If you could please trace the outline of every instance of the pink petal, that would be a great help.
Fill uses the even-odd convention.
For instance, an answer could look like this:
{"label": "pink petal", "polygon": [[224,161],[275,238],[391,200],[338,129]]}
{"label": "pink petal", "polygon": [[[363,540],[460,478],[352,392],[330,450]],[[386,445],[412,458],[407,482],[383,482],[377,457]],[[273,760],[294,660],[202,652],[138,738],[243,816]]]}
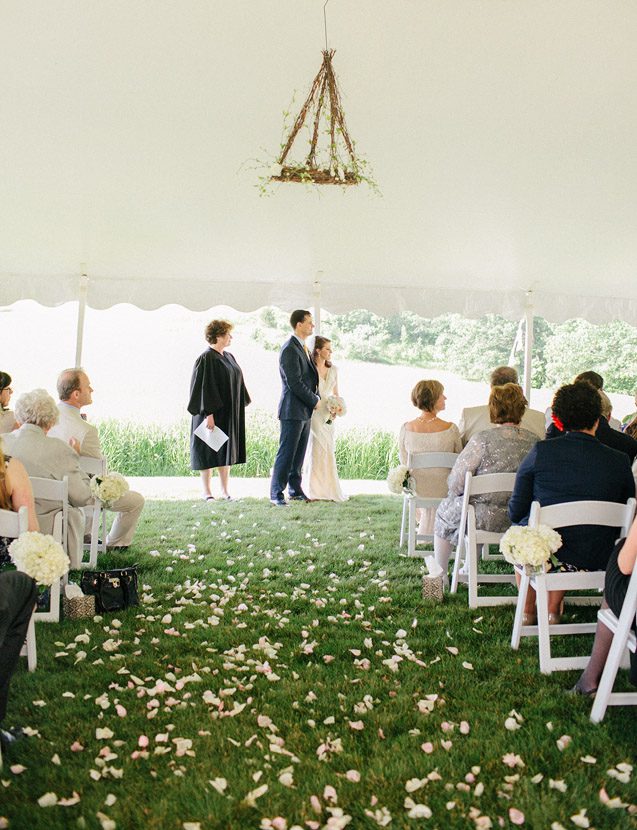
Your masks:
{"label": "pink petal", "polygon": [[524,824],[525,820],[525,816],[522,812],[515,808],[509,808],[509,818],[511,822],[516,825],[520,825]]}

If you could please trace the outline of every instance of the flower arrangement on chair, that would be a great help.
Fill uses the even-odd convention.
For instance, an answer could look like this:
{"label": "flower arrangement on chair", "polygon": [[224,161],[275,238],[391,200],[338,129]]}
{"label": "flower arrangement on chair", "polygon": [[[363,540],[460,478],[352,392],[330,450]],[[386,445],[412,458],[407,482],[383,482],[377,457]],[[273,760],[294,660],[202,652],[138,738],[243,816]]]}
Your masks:
{"label": "flower arrangement on chair", "polygon": [[115,472],[111,472],[103,476],[94,476],[90,482],[90,488],[94,497],[107,504],[111,504],[115,502],[120,498],[129,490],[129,486],[126,480],[121,474]]}
{"label": "flower arrangement on chair", "polygon": [[33,578],[39,585],[50,586],[69,571],[69,559],[63,548],[52,536],[33,531],[28,531],[23,533],[9,545],[9,552],[14,563],[18,569]]}
{"label": "flower arrangement on chair", "polygon": [[392,493],[400,495],[404,493],[413,494],[414,490],[414,483],[413,478],[410,473],[410,469],[405,465],[400,465],[389,471],[387,479],[388,488]]}
{"label": "flower arrangement on chair", "polygon": [[545,525],[539,525],[535,528],[514,525],[509,528],[501,539],[499,548],[505,559],[512,564],[522,565],[527,573],[535,573],[542,570],[548,560],[556,561],[553,555],[562,546],[562,538],[558,532]]}

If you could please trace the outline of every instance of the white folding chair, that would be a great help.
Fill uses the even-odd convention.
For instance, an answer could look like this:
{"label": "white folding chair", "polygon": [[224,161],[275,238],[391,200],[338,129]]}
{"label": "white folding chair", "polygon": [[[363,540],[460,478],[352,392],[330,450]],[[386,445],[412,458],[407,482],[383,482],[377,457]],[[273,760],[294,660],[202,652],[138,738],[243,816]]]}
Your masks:
{"label": "white folding chair", "polygon": [[637,692],[612,692],[618,669],[627,649],[633,653],[637,653],[637,638],[631,628],[637,617],[637,567],[632,574],[619,618],[608,608],[598,611],[598,621],[607,627],[613,634],[613,641],[602,673],[592,709],[590,719],[596,724],[604,718],[608,705],[637,705]]}
{"label": "white folding chair", "polygon": [[[83,544],[83,552],[89,551],[88,561],[82,560],[80,568],[96,568],[98,553],[106,552],[106,512],[102,501],[96,498],[93,503],[82,508],[86,517],[91,520],[90,542]],[[79,462],[81,469],[90,476],[98,476],[103,477],[107,472],[107,466],[106,459],[81,456]],[[100,524],[101,526],[101,539],[100,536]]]}
{"label": "white folding chair", "polygon": [[[520,584],[511,641],[511,648],[518,650],[521,636],[538,636],[540,671],[545,674],[558,671],[586,668],[588,655],[555,658],[551,656],[550,636],[595,633],[596,623],[570,623],[549,625],[548,614],[548,591],[603,591],[606,571],[551,573],[546,571],[546,567],[538,574],[528,575],[523,567],[515,566],[520,575]],[[629,499],[626,504],[601,501],[578,501],[541,507],[539,502],[533,502],[529,518],[529,527],[537,527],[540,523],[556,529],[584,524],[619,528],[618,539],[626,535],[635,515],[635,499]],[[537,625],[525,627],[522,623],[527,593],[530,587],[536,591]],[[584,605],[599,604],[601,600],[601,596],[564,597],[571,604]]]}
{"label": "white folding chair", "polygon": [[500,493],[511,494],[515,481],[516,473],[497,473],[475,476],[466,472],[458,544],[455,555],[454,567],[451,586],[451,593],[456,593],[459,581],[467,583],[469,607],[491,606],[516,603],[515,595],[478,596],[478,584],[515,584],[515,573],[500,574],[479,572],[478,547],[481,547],[481,560],[486,561],[504,561],[502,554],[489,554],[489,545],[499,543],[504,533],[485,531],[476,528],[475,509],[470,500],[473,496]]}
{"label": "white folding chair", "polygon": [[[68,555],[68,476],[61,481],[36,477],[30,477],[34,499],[60,503],[60,507],[55,516],[52,535],[56,541],[60,543]],[[50,586],[50,603],[48,611],[36,611],[35,616],[36,621],[43,622],[59,622],[60,614],[60,588],[61,582],[65,584],[68,578],[66,576],[61,580],[57,580]]]}
{"label": "white folding chair", "polygon": [[[405,493],[403,497],[403,504],[401,526],[400,547],[402,547],[407,539],[408,556],[416,556],[416,547],[419,542],[433,541],[433,534],[418,534],[416,526],[416,509],[436,509],[443,498],[436,498],[422,497],[415,494]],[[459,454],[446,452],[426,452],[414,453],[408,452],[407,465],[411,474],[414,470],[433,469],[446,469],[451,470]]]}
{"label": "white folding chair", "polygon": [[[22,533],[28,531],[28,511],[26,506],[22,506],[18,512],[0,509],[0,535],[9,538],[15,539]],[[25,644],[20,652],[21,656],[27,656],[28,671],[34,671],[37,665],[37,654],[34,619],[35,614],[32,614],[27,631]]]}

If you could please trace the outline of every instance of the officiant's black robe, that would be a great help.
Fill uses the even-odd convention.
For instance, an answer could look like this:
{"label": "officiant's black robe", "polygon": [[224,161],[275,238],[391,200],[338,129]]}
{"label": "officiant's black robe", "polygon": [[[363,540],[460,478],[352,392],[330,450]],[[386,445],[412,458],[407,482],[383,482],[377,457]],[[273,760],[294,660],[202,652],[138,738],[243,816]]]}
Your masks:
{"label": "officiant's black robe", "polygon": [[[193,470],[199,470],[244,463],[246,459],[245,424],[245,408],[251,401],[246,389],[241,369],[232,355],[226,351],[220,355],[215,349],[209,348],[198,357],[193,369],[188,410],[192,416],[191,433],[191,466]],[[228,441],[216,452],[193,433],[210,413],[214,416],[215,424],[229,436]]]}

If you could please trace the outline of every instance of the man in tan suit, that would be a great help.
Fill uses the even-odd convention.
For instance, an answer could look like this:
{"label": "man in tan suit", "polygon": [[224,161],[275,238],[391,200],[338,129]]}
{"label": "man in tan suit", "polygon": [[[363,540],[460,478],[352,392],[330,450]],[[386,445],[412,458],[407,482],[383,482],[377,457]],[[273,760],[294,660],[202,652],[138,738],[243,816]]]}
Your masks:
{"label": "man in tan suit", "polygon": [[[464,408],[462,412],[459,424],[459,430],[464,447],[472,436],[480,432],[494,427],[490,420],[488,405]],[[521,420],[520,426],[537,435],[542,440],[545,436],[545,422],[544,413],[527,408]],[[507,366],[500,366],[493,370],[490,381],[491,387],[512,383],[518,384],[518,375],[515,368]]]}
{"label": "man in tan suit", "polygon": [[[66,369],[60,375],[56,384],[60,400],[58,405],[59,422],[49,433],[75,447],[80,455],[99,459],[103,457],[97,428],[85,420],[81,414],[81,408],[92,403],[92,388],[88,377],[82,369]],[[127,548],[131,543],[145,501],[141,494],[129,490],[118,500],[105,509],[115,512],[115,519],[106,540],[107,547],[121,550]]]}
{"label": "man in tan suit", "polygon": [[[61,481],[64,477],[68,476],[68,498],[69,502],[67,551],[73,568],[78,568],[81,560],[85,520],[81,507],[93,501],[88,475],[80,469],[78,455],[67,443],[48,435],[59,417],[54,399],[44,390],[38,389],[20,396],[15,407],[15,415],[20,428],[2,436],[5,455],[13,456],[22,462],[29,476]],[[48,500],[36,499],[35,506],[41,533],[52,534],[55,517],[59,510],[59,504]]]}

